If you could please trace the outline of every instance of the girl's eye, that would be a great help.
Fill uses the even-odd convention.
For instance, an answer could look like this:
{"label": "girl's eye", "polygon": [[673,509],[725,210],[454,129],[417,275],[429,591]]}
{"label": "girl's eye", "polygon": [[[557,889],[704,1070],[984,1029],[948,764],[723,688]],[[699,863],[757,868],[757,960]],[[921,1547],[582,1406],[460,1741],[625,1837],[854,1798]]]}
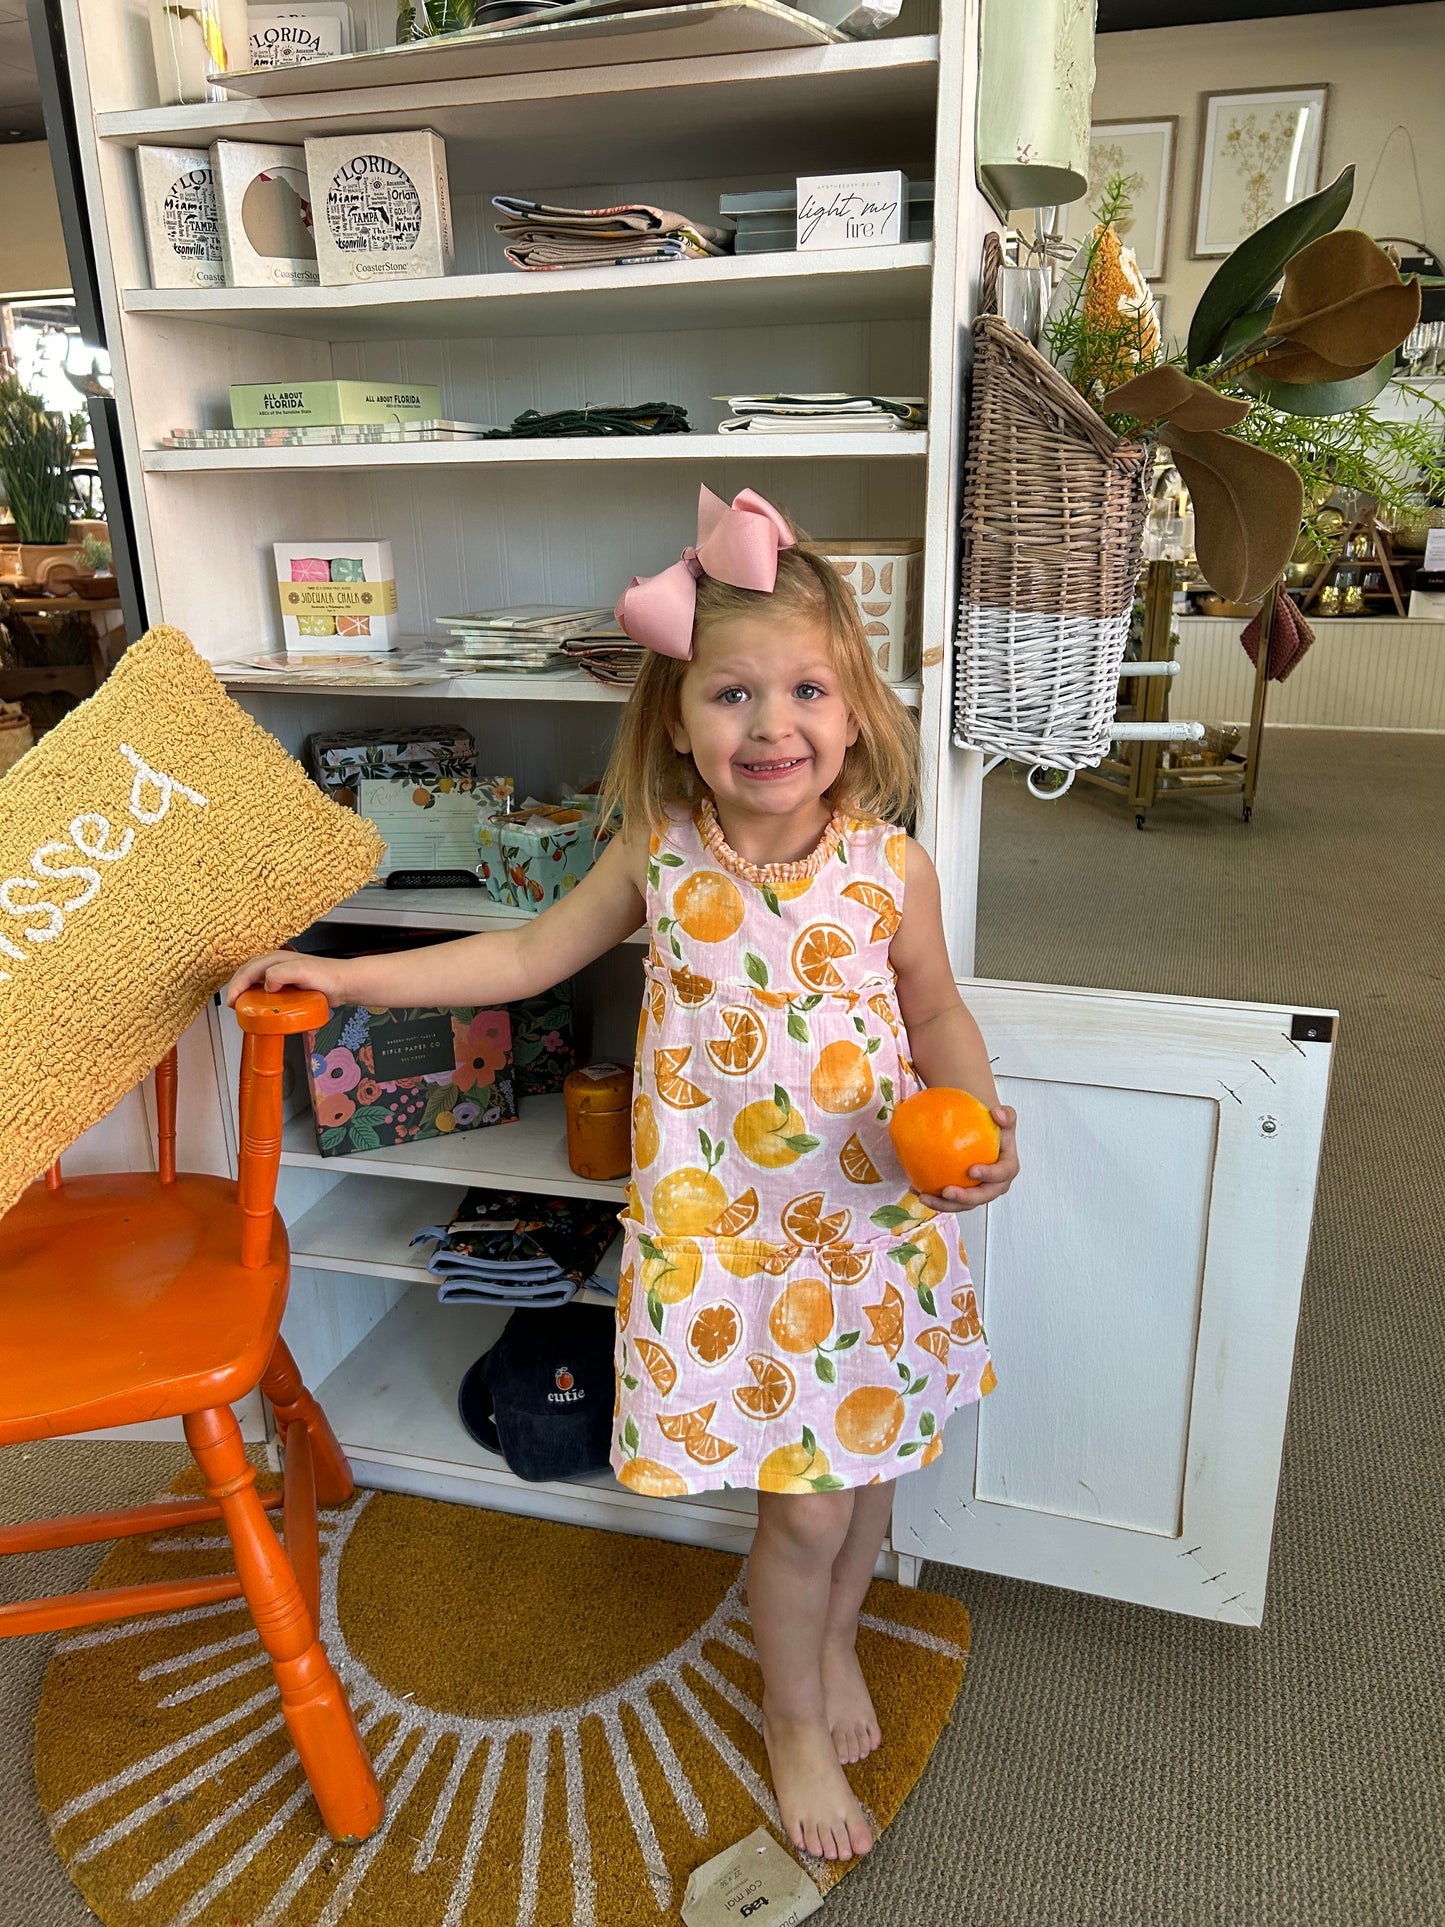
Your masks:
{"label": "girl's eye", "polygon": [[719,692],[717,700],[725,704],[734,705],[738,702],[745,700],[747,692],[739,686],[732,686]]}
{"label": "girl's eye", "polygon": [[798,685],[794,692],[797,697],[808,700],[823,696],[826,692],[817,683],[805,682]]}

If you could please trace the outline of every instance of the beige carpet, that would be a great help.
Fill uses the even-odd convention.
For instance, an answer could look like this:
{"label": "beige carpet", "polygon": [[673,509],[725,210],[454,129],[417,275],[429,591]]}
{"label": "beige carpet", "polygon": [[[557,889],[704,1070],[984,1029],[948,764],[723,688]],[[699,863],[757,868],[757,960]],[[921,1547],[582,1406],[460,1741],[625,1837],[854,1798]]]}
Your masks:
{"label": "beige carpet", "polygon": [[[1445,1270],[1439,1226],[1445,1073],[1444,739],[1274,732],[1253,825],[1223,802],[1164,805],[1144,834],[1110,798],[1080,789],[1059,805],[1034,804],[1003,769],[988,779],[980,970],[996,976],[1336,1004],[1344,1013],[1264,1631],[1235,1631],[1062,1592],[929,1566],[924,1582],[966,1600],[974,1623],[968,1687],[923,1779],[878,1852],[830,1897],[822,1918],[839,1927],[1431,1927],[1445,1919],[1445,1698],[1438,1635],[1445,1575]],[[90,1918],[53,1855],[33,1794],[30,1731],[47,1641],[0,1648],[1,1927],[67,1927]],[[0,1514],[136,1498],[167,1483],[176,1456],[152,1449],[57,1446],[0,1453]],[[48,1583],[74,1583],[97,1559],[86,1551],[48,1556]]]}

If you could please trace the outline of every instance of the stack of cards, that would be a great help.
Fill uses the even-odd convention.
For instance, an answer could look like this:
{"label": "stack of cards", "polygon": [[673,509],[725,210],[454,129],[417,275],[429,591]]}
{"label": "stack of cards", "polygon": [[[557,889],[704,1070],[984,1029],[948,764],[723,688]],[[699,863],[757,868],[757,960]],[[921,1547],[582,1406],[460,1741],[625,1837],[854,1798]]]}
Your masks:
{"label": "stack of cards", "polygon": [[612,613],[605,609],[583,609],[560,605],[525,605],[517,607],[437,618],[439,627],[451,638],[442,657],[457,673],[534,674],[567,668],[561,645],[568,640],[589,634]]}

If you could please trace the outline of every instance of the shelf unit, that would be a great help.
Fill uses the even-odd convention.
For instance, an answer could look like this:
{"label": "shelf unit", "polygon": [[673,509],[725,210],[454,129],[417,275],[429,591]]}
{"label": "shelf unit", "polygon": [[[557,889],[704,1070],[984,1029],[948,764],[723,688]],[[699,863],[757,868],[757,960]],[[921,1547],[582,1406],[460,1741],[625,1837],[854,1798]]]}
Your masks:
{"label": "shelf unit", "polygon": [[[927,792],[917,831],[938,859],[955,967],[970,968],[980,764],[948,745],[964,357],[987,208],[972,183],[977,0],[909,0],[891,33],[866,43],[769,45],[727,40],[727,9],[712,13],[706,52],[663,57],[631,34],[589,41],[575,68],[486,75],[454,68],[348,87],[338,66],[323,85],[206,107],[157,107],[143,6],[62,0],[97,269],[113,359],[146,604],[220,664],[235,698],[294,752],[312,729],[377,722],[422,703],[473,731],[482,764],[537,792],[601,769],[625,694],[569,674],[535,680],[476,676],[380,691],[337,680],[291,685],[243,661],[279,643],[271,541],[352,532],[393,542],[404,631],[431,636],[438,615],[510,601],[610,602],[630,575],[665,567],[692,538],[697,485],[760,488],[818,537],[923,535],[925,664],[919,685],[900,693],[919,713]],[[408,1238],[471,1182],[619,1200],[620,1185],[587,1186],[567,1169],[558,1099],[525,1100],[518,1123],[344,1159],[319,1157],[294,1057],[279,1192],[296,1253],[286,1332],[363,1478],[373,1483],[742,1549],[752,1520],[746,1494],[670,1503],[637,1498],[608,1480],[529,1488],[464,1435],[454,1412],[460,1374],[497,1332],[497,1311],[439,1304]],[[312,133],[433,126],[447,142],[458,262],[448,279],[381,289],[151,291],[131,151],[144,142],[202,146],[219,137],[299,142]],[[719,192],[871,164],[936,180],[934,241],[858,251],[753,256],[631,270],[522,274],[508,269],[492,229],[491,193],[508,191],[590,206],[632,196],[708,218]],[[331,377],[439,382],[446,415],[505,424],[523,409],[667,398],[689,409],[689,438],[254,451],[165,450],[157,444],[173,427],[223,425],[230,382]],[[719,396],[775,387],[929,394],[929,433],[721,436]],[[520,919],[467,893],[371,889],[338,906],[324,923],[457,931],[509,928]],[[595,1055],[630,1055],[641,986],[639,934],[578,979],[580,1046]],[[228,1013],[209,1011],[215,1140],[234,1163],[237,1030]],[[388,0],[362,0],[373,47],[390,31]]]}

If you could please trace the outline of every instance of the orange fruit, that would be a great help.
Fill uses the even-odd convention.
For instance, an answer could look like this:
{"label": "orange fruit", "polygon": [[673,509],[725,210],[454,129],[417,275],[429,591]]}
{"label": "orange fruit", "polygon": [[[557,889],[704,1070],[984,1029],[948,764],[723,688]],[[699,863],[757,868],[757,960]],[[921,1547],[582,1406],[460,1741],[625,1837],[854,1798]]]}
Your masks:
{"label": "orange fruit", "polygon": [[672,912],[678,925],[688,937],[700,942],[715,943],[731,937],[742,924],[745,910],[743,897],[735,885],[719,871],[700,870],[692,873],[675,890],[672,900]]}
{"label": "orange fruit", "polygon": [[800,1256],[800,1248],[795,1245],[775,1245],[760,1240],[741,1238],[729,1239],[719,1238],[714,1247],[715,1253],[724,1268],[737,1277],[750,1278],[762,1275],[773,1277],[781,1276]]}
{"label": "orange fruit", "polygon": [[928,1352],[940,1362],[946,1365],[950,1355],[951,1339],[949,1331],[941,1326],[934,1326],[927,1329],[916,1337],[915,1342],[924,1350]]}
{"label": "orange fruit", "polygon": [[706,1234],[710,1226],[728,1206],[727,1194],[720,1180],[713,1174],[696,1167],[684,1167],[664,1175],[655,1185],[652,1198],[652,1218],[657,1230],[667,1236],[694,1237]]}
{"label": "orange fruit", "polygon": [[887,1451],[896,1440],[904,1422],[905,1408],[900,1394],[885,1386],[864,1385],[847,1394],[834,1413],[834,1429],[840,1443],[848,1452],[858,1456],[877,1456]]}
{"label": "orange fruit", "polygon": [[904,877],[904,872],[907,838],[904,832],[895,832],[887,837],[884,842],[884,856],[889,867],[901,881]]}
{"label": "orange fruit", "polygon": [[681,1109],[699,1108],[711,1102],[710,1096],[681,1074],[692,1053],[692,1046],[657,1048],[654,1052],[654,1080],[659,1098],[671,1107]]}
{"label": "orange fruit", "polygon": [[808,1492],[815,1489],[813,1481],[829,1478],[829,1464],[825,1454],[804,1442],[796,1442],[776,1448],[766,1456],[759,1467],[758,1489],[765,1492],[796,1493]]}
{"label": "orange fruit", "polygon": [[881,1346],[890,1360],[895,1359],[903,1343],[904,1329],[903,1318],[904,1306],[901,1293],[891,1284],[886,1284],[881,1303],[863,1308],[872,1328],[867,1344]]}
{"label": "orange fruit", "polygon": [[635,1456],[626,1462],[617,1473],[618,1480],[633,1491],[647,1496],[664,1497],[680,1497],[686,1495],[688,1489],[686,1483],[678,1473],[654,1460]]}
{"label": "orange fruit", "polygon": [[769,886],[780,901],[793,901],[807,893],[811,888],[816,879],[812,874],[804,877],[776,882],[770,882]]}
{"label": "orange fruit", "polygon": [[628,1321],[635,1284],[635,1267],[630,1263],[621,1267],[619,1278],[619,1287],[616,1308],[616,1315],[619,1326],[625,1328]]}
{"label": "orange fruit", "polygon": [[650,1015],[654,1024],[661,1026],[666,1006],[666,994],[662,984],[654,980],[648,980],[643,999],[644,1008]]}
{"label": "orange fruit", "polygon": [[917,1254],[905,1260],[904,1271],[914,1287],[931,1290],[942,1283],[948,1272],[948,1254],[941,1235],[935,1225],[926,1224],[910,1237]]}
{"label": "orange fruit", "polygon": [[742,1322],[737,1307],[727,1301],[720,1301],[700,1308],[694,1315],[688,1330],[687,1347],[694,1360],[706,1368],[722,1363],[736,1348],[742,1336]]}
{"label": "orange fruit", "polygon": [[865,1249],[861,1250],[851,1245],[838,1243],[821,1246],[816,1253],[816,1261],[827,1278],[836,1286],[851,1286],[859,1283],[869,1274],[873,1261],[873,1251]]}
{"label": "orange fruit", "polygon": [[720,1238],[741,1238],[752,1226],[758,1218],[759,1203],[756,1191],[750,1187],[729,1204],[727,1208],[708,1228],[708,1235]]}
{"label": "orange fruit", "polygon": [[896,1036],[899,1028],[898,1015],[887,993],[877,991],[868,1000],[869,1009]]}
{"label": "orange fruit", "polygon": [[641,1287],[649,1297],[655,1297],[664,1305],[679,1303],[691,1295],[697,1284],[702,1271],[702,1254],[697,1244],[688,1238],[672,1241],[665,1250],[658,1249],[655,1256],[644,1257],[641,1273]]}
{"label": "orange fruit", "polygon": [[765,1054],[767,1046],[767,1031],[761,1018],[752,1010],[743,1006],[725,1006],[717,1014],[728,1034],[725,1038],[708,1039],[704,1046],[707,1057],[721,1073],[731,1076],[742,1076],[755,1068]]}
{"label": "orange fruit", "polygon": [[862,1185],[871,1185],[881,1181],[881,1175],[866,1151],[856,1132],[845,1142],[839,1155],[839,1164],[844,1176],[851,1182]]}
{"label": "orange fruit", "polygon": [[996,1388],[997,1382],[991,1361],[985,1368],[980,1381],[980,1396],[986,1396]]}
{"label": "orange fruit", "polygon": [[946,1186],[973,1187],[982,1181],[968,1176],[970,1166],[995,1164],[999,1156],[1000,1130],[986,1106],[966,1091],[939,1086],[914,1093],[895,1109],[889,1124],[891,1142],[910,1181],[917,1191],[938,1197]]}
{"label": "orange fruit", "polygon": [[659,1415],[657,1423],[664,1436],[675,1442],[685,1442],[690,1439],[701,1436],[706,1432],[716,1408],[716,1400],[690,1411]]}
{"label": "orange fruit", "polygon": [[671,970],[671,981],[677,1001],[683,1008],[694,1009],[704,1007],[714,995],[715,987],[713,981],[694,973],[690,969],[682,968]]}
{"label": "orange fruit", "polygon": [[775,1098],[762,1098],[744,1107],[734,1120],[733,1135],[738,1148],[744,1157],[768,1170],[794,1164],[803,1152],[788,1140],[808,1137],[806,1121],[790,1102],[786,1109],[780,1107]]}
{"label": "orange fruit", "polygon": [[638,1337],[634,1342],[636,1351],[655,1386],[664,1398],[670,1394],[677,1382],[676,1365],[670,1353],[661,1345],[649,1339]]}
{"label": "orange fruit", "polygon": [[685,1449],[689,1457],[699,1464],[714,1465],[723,1461],[738,1449],[737,1445],[709,1433],[705,1433],[686,1442]]}
{"label": "orange fruit", "polygon": [[796,1395],[796,1378],[790,1369],[779,1360],[762,1353],[749,1354],[746,1363],[756,1382],[752,1385],[738,1387],[733,1392],[733,1401],[737,1409],[752,1419],[771,1420],[782,1415],[791,1405]]}
{"label": "orange fruit", "polygon": [[780,1348],[787,1352],[801,1354],[812,1351],[826,1340],[834,1326],[835,1314],[832,1293],[824,1282],[815,1278],[800,1278],[789,1284],[775,1302],[769,1316],[769,1331]]}
{"label": "orange fruit", "polygon": [[792,1001],[788,992],[778,992],[750,985],[751,994],[756,1001],[769,1009],[786,1010]]}
{"label": "orange fruit", "polygon": [[953,1320],[950,1328],[952,1335],[964,1343],[972,1343],[981,1337],[981,1323],[978,1312],[975,1291],[971,1288],[965,1288],[952,1294],[952,1304],[957,1315]]}
{"label": "orange fruit", "polygon": [[810,1079],[811,1095],[818,1108],[832,1115],[844,1115],[866,1107],[874,1098],[875,1082],[868,1056],[861,1046],[847,1039],[839,1039],[826,1045],[819,1054]]}
{"label": "orange fruit", "polygon": [[644,1091],[635,1098],[633,1106],[633,1161],[636,1168],[645,1168],[653,1162],[660,1147],[660,1137],[650,1097]]}
{"label": "orange fruit", "polygon": [[946,1396],[951,1397],[953,1391],[961,1376],[961,1373],[951,1372],[945,1375],[945,1390]]}
{"label": "orange fruit", "polygon": [[840,894],[875,913],[875,921],[870,932],[870,941],[890,940],[901,924],[901,915],[894,897],[879,885],[865,879],[860,879],[845,886]]}
{"label": "orange fruit", "polygon": [[824,1217],[822,1210],[825,1200],[821,1190],[795,1197],[784,1207],[780,1221],[783,1229],[790,1239],[799,1244],[810,1246],[835,1244],[845,1238],[850,1227],[852,1214],[845,1208]]}
{"label": "orange fruit", "polygon": [[941,1453],[943,1449],[943,1435],[939,1431],[928,1442],[919,1460],[920,1466],[925,1466],[933,1462]]}
{"label": "orange fruit", "polygon": [[794,975],[811,991],[824,992],[841,989],[844,981],[836,966],[836,960],[856,954],[856,942],[846,930],[836,924],[818,923],[807,927],[794,944],[791,959]]}

